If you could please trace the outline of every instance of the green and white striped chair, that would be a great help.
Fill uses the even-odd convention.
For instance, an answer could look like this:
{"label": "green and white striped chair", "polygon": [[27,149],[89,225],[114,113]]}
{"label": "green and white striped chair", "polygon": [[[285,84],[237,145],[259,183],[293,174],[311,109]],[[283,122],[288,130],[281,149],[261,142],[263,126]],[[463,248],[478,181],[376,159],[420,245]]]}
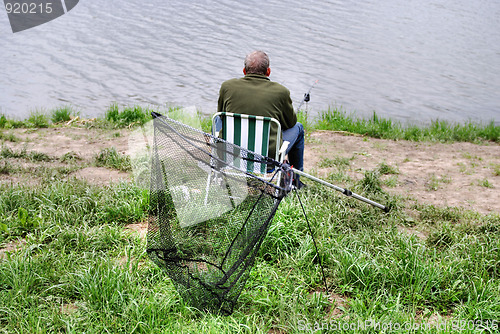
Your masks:
{"label": "green and white striped chair", "polygon": [[[256,153],[265,156],[269,156],[270,129],[273,123],[277,126],[276,142],[278,148],[281,143],[281,124],[274,118],[244,114],[240,114],[225,112],[216,112],[212,119],[212,133],[215,137],[219,137],[229,142]],[[248,162],[246,168],[248,172],[263,174],[267,173],[265,164],[255,164]],[[277,149],[274,157],[270,157],[278,161],[283,162],[286,150],[289,144],[286,140],[281,146],[279,150]],[[241,159],[237,159],[233,162],[236,167],[241,168]],[[216,129],[217,125],[216,120],[218,117],[221,121],[222,129]]]}

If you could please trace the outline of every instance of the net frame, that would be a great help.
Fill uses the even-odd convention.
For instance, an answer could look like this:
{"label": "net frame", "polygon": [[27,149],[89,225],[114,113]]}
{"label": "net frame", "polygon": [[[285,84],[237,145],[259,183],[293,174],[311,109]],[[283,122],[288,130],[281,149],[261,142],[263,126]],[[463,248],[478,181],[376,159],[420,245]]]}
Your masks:
{"label": "net frame", "polygon": [[[226,314],[231,313],[243,289],[265,235],[281,201],[291,190],[292,173],[289,166],[253,152],[159,114],[154,114],[154,135],[151,170],[150,209],[147,239],[147,251],[150,258],[172,279],[180,295],[191,305],[199,309],[220,311]],[[275,169],[268,176],[248,171],[247,164],[265,164],[264,170]],[[183,216],[183,210],[188,211],[191,215]],[[176,194],[178,189],[182,189],[183,195]],[[195,206],[203,208],[196,212]],[[197,223],[190,223],[191,217]],[[208,219],[198,219],[200,215]],[[190,201],[197,204],[190,206]]]}

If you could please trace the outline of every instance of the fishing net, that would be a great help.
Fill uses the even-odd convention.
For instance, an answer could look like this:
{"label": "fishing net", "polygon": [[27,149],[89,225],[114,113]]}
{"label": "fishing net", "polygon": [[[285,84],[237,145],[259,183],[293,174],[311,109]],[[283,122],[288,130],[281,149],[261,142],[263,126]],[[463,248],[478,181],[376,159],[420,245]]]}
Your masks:
{"label": "fishing net", "polygon": [[244,286],[261,244],[281,200],[291,189],[291,171],[287,165],[249,151],[196,129],[158,114],[154,114],[154,137],[151,170],[150,201],[150,216],[147,239],[147,250],[151,259],[169,275],[182,297],[191,305],[199,309],[217,310],[230,314]]}

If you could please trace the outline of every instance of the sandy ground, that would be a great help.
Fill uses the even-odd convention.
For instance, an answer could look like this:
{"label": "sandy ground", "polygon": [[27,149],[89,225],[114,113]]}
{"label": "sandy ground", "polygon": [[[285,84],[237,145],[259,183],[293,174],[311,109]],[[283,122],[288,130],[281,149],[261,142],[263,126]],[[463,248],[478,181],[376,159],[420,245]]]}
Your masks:
{"label": "sandy ground", "polygon": [[[324,161],[347,157],[348,163],[346,171],[353,180],[361,179],[365,171],[373,170],[383,163],[395,168],[399,173],[383,177],[392,179],[392,184],[384,186],[386,192],[410,196],[420,203],[433,204],[437,206],[455,206],[473,210],[483,213],[500,213],[500,176],[496,175],[500,168],[500,145],[492,143],[481,145],[466,143],[457,143],[449,144],[383,140],[326,131],[317,131],[307,136],[305,158],[305,171],[323,177],[336,172],[338,167],[332,164],[328,165]],[[95,155],[105,148],[114,147],[120,154],[128,154],[131,130],[105,130],[73,127],[62,127],[35,130],[18,129],[14,130],[4,130],[4,137],[12,133],[19,140],[14,142],[4,140],[2,146],[18,151],[24,148],[28,152],[42,152],[53,158],[52,162],[31,163],[31,168],[58,166],[63,164],[58,160],[67,153],[76,154],[81,167],[67,176],[82,178],[94,183],[103,184],[122,179],[132,179],[129,174],[101,167],[91,166]],[[33,182],[33,178],[13,173],[0,175],[0,183]],[[9,165],[22,164],[30,166],[30,162],[9,160]],[[346,186],[340,182],[335,185]]]}
{"label": "sandy ground", "polygon": [[306,144],[305,161],[305,171],[313,171],[319,175],[324,177],[337,170],[337,167],[320,168],[321,162],[338,157],[351,159],[348,174],[354,179],[361,179],[367,170],[373,170],[382,163],[394,167],[399,173],[394,175],[395,185],[383,187],[389,193],[411,196],[420,203],[432,204],[441,207],[449,206],[460,207],[484,213],[500,213],[500,176],[496,175],[500,167],[500,145],[492,143],[485,145],[479,145],[468,143],[443,144],[439,143],[420,143],[405,141],[384,140],[348,135],[326,131],[318,131],[311,134]]}

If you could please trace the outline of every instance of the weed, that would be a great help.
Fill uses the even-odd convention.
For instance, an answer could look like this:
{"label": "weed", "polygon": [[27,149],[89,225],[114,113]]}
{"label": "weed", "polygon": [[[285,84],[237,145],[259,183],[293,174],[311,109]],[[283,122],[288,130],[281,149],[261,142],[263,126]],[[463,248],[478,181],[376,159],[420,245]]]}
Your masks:
{"label": "weed", "polygon": [[389,187],[393,188],[397,186],[398,184],[398,177],[395,175],[392,176],[384,180],[383,183],[384,184]]}
{"label": "weed", "polygon": [[327,177],[327,180],[331,181],[340,182],[349,182],[351,181],[351,177],[347,174],[341,171],[338,171],[334,173],[330,173]]}
{"label": "weed", "polygon": [[0,174],[8,175],[9,174],[12,172],[12,168],[9,163],[8,161],[2,161],[0,165]]}
{"label": "weed", "polygon": [[13,133],[4,134],[6,133],[0,132],[0,140],[4,140],[12,142],[18,142],[19,140],[18,136],[17,138]]}
{"label": "weed", "polygon": [[383,162],[378,165],[377,170],[381,175],[394,174],[399,174],[399,171],[397,167],[394,167],[389,165],[384,162]]}
{"label": "weed", "polygon": [[440,188],[440,184],[442,183],[446,183],[447,184],[451,183],[451,179],[447,176],[445,175],[439,178],[434,174],[432,174],[430,178],[426,183],[426,189],[429,191],[436,191]]}
{"label": "weed", "polygon": [[120,112],[118,105],[114,104],[108,108],[105,114],[105,120],[117,127],[129,127],[135,125],[142,125],[151,119],[151,110],[147,108],[143,108],[139,106],[126,107]]}
{"label": "weed", "polygon": [[350,166],[350,161],[354,159],[354,157],[349,158],[345,157],[338,156],[332,159],[324,157],[323,157],[317,165],[321,168],[327,168],[335,166],[340,169],[345,169]]}
{"label": "weed", "polygon": [[57,108],[52,111],[51,115],[51,119],[52,123],[54,123],[67,122],[71,120],[71,118],[73,111],[70,106],[65,106],[63,107]]}
{"label": "weed", "polygon": [[78,161],[83,159],[79,156],[79,154],[73,151],[71,151],[66,153],[60,158],[61,163],[62,162],[68,162],[70,163]]}
{"label": "weed", "polygon": [[0,128],[5,128],[7,124],[7,122],[8,122],[6,117],[4,116],[6,115],[0,114]]}
{"label": "weed", "polygon": [[52,161],[52,158],[45,153],[41,152],[34,151],[28,152],[25,147],[20,151],[15,151],[11,148],[6,146],[2,146],[2,148],[0,152],[0,156],[4,158],[25,159],[34,162],[48,161]]}
{"label": "weed", "polygon": [[47,115],[42,112],[36,111],[38,112],[31,112],[29,117],[27,120],[29,127],[38,128],[47,128],[49,125],[49,121]]}
{"label": "weed", "polygon": [[487,179],[486,178],[482,180],[480,180],[478,181],[478,185],[483,187],[490,188],[494,188],[493,184]]}
{"label": "weed", "polygon": [[493,175],[496,176],[500,176],[500,164],[493,164]]}
{"label": "weed", "polygon": [[17,152],[16,152],[11,148],[7,146],[2,146],[2,148],[0,151],[0,156],[4,158],[28,158],[28,155],[25,147],[21,151]]}
{"label": "weed", "polygon": [[45,153],[33,151],[29,153],[28,157],[31,161],[36,162],[47,161],[45,162],[52,161],[52,158]]}
{"label": "weed", "polygon": [[102,150],[95,156],[94,160],[97,167],[108,167],[124,171],[131,171],[130,157],[119,154],[114,147],[110,148],[106,148]]}
{"label": "weed", "polygon": [[426,241],[426,243],[430,246],[435,247],[439,249],[442,249],[448,247],[453,243],[453,239],[451,235],[450,234],[449,230],[445,230],[441,231],[436,231],[430,235],[429,236]]}
{"label": "weed", "polygon": [[382,191],[381,184],[382,186],[382,182],[380,179],[380,174],[376,171],[365,171],[363,179],[359,180],[359,185],[363,191],[370,193],[375,193],[380,192]]}

